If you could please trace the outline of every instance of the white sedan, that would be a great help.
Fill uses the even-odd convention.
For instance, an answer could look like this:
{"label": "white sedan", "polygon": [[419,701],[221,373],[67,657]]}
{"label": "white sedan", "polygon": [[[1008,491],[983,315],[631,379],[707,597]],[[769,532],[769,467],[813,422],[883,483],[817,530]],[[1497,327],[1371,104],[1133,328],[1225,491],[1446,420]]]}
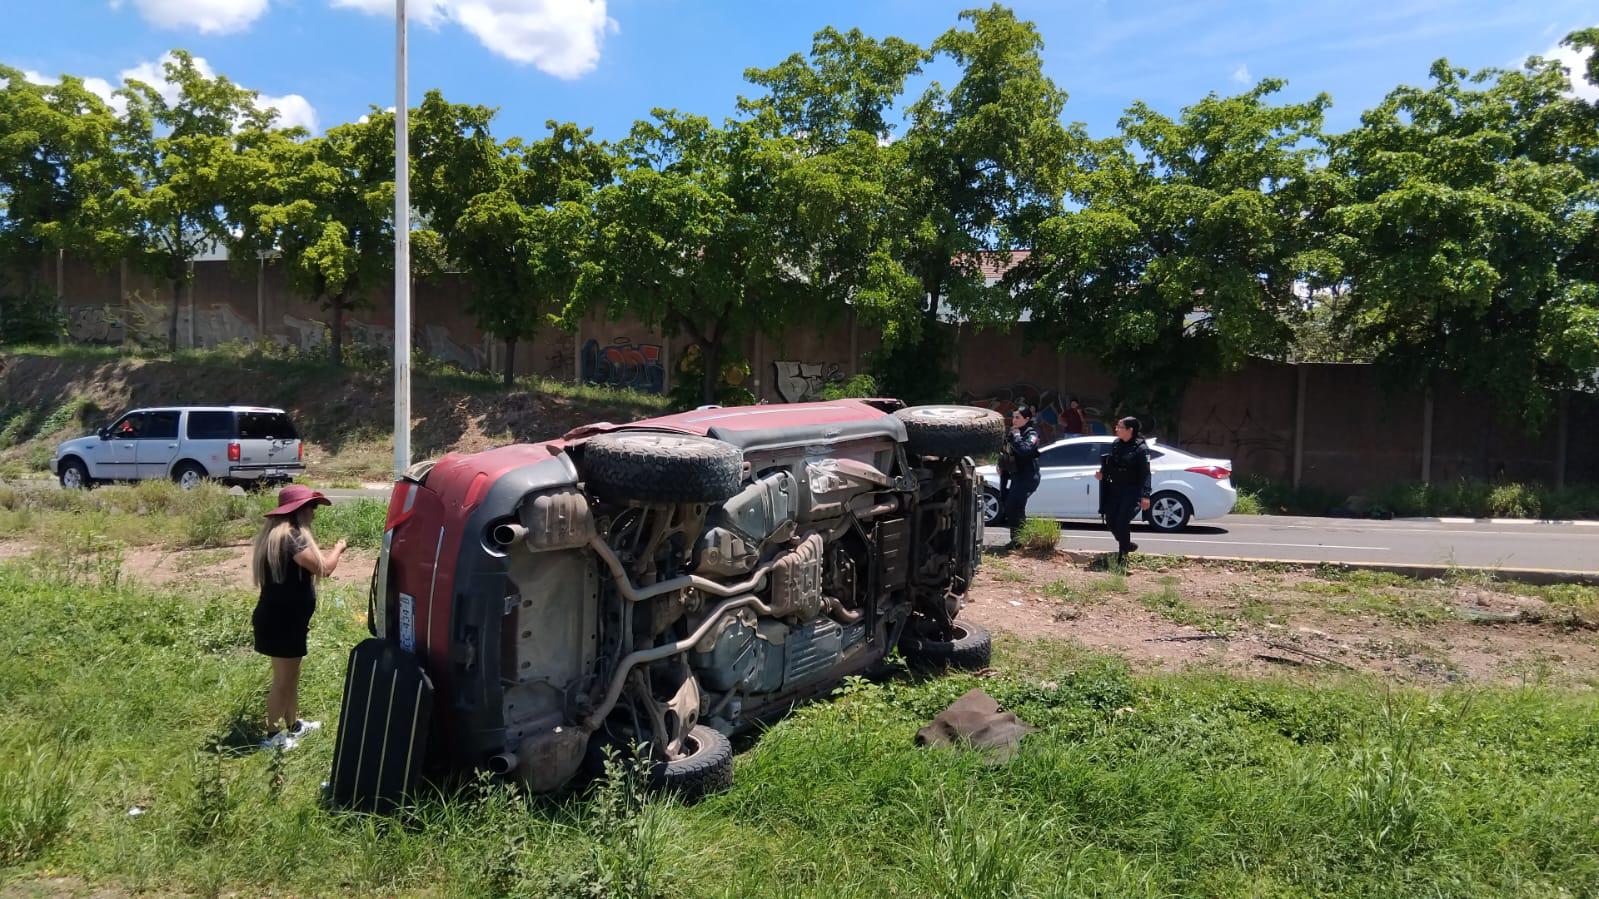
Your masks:
{"label": "white sedan", "polygon": [[[1146,522],[1161,531],[1176,531],[1186,526],[1192,518],[1216,518],[1231,512],[1238,494],[1231,481],[1232,461],[1195,456],[1170,445],[1158,445],[1155,439],[1146,439],[1151,460],[1152,507],[1144,514]],[[1088,436],[1063,439],[1044,448],[1039,455],[1041,483],[1028,502],[1027,516],[1054,519],[1099,519],[1099,483],[1094,476],[1100,469],[1101,458],[1114,436]],[[994,465],[984,465],[977,470],[987,484],[982,501],[985,524],[993,524],[1001,515],[998,471]]]}

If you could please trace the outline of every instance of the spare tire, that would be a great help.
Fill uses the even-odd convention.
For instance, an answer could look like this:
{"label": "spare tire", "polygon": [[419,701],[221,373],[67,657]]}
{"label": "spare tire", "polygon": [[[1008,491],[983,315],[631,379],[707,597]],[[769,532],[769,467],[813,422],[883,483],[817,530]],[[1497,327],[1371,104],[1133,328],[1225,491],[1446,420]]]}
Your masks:
{"label": "spare tire", "polygon": [[913,665],[938,670],[946,668],[970,671],[979,671],[989,666],[992,653],[992,637],[981,625],[964,621],[956,621],[951,624],[952,639],[944,640],[925,638],[909,633],[901,639],[900,649]]}
{"label": "spare tire", "polygon": [[656,503],[720,503],[739,492],[743,469],[743,453],[731,444],[710,438],[667,433],[640,431],[607,433],[590,439],[584,446],[582,469],[589,490],[612,501],[635,500]]}
{"label": "spare tire", "polygon": [[904,425],[910,450],[915,455],[952,458],[983,455],[999,451],[1005,431],[1005,421],[998,412],[977,407],[953,405],[926,405],[907,408],[894,413]]}
{"label": "spare tire", "polygon": [[695,725],[688,734],[688,740],[695,749],[690,755],[678,760],[657,762],[651,768],[650,778],[652,789],[673,794],[685,802],[692,802],[709,795],[725,791],[731,787],[733,772],[733,749],[728,737],[707,725]]}

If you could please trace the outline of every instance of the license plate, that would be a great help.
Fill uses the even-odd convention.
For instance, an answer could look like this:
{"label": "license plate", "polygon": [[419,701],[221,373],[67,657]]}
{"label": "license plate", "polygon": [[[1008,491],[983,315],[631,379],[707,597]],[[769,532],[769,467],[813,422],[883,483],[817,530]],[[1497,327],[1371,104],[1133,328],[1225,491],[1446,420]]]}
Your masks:
{"label": "license plate", "polygon": [[414,614],[414,600],[412,596],[402,593],[399,596],[399,639],[400,647],[405,651],[414,653],[416,640]]}
{"label": "license plate", "polygon": [[275,468],[266,470],[266,475],[269,477],[276,477],[282,475],[282,469]]}

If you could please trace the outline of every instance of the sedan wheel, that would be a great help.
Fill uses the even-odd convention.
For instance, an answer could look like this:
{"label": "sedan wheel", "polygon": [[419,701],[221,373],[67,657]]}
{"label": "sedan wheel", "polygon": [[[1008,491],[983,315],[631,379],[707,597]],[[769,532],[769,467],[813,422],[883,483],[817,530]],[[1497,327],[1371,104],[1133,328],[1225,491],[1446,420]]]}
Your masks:
{"label": "sedan wheel", "polygon": [[991,490],[984,490],[981,497],[981,511],[984,524],[992,526],[1000,517],[1001,513],[999,496]]}
{"label": "sedan wheel", "polygon": [[1155,496],[1146,515],[1146,520],[1157,529],[1163,531],[1175,531],[1185,526],[1192,517],[1192,511],[1186,499],[1177,493],[1162,493]]}

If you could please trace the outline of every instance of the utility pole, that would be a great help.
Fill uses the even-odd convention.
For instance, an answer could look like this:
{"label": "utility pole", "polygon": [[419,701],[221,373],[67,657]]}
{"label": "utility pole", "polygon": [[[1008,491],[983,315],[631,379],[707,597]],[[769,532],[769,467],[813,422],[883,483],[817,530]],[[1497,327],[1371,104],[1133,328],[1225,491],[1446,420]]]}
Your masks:
{"label": "utility pole", "polygon": [[395,277],[394,342],[394,463],[396,480],[403,475],[410,464],[410,399],[411,311],[409,256],[409,195],[407,53],[407,26],[405,0],[396,0],[396,64],[397,95],[395,113]]}

